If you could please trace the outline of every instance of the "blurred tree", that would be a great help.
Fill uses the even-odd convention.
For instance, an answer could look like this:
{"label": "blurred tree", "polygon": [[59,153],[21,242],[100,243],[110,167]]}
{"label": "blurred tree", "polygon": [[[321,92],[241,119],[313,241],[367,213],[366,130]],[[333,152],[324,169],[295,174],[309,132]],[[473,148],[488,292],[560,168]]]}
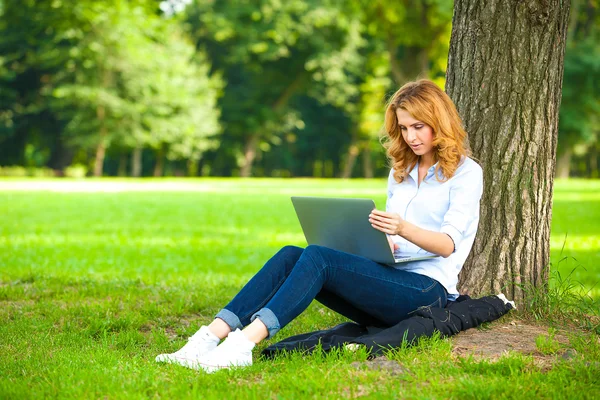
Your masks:
{"label": "blurred tree", "polygon": [[[95,155],[94,175],[101,176],[106,149],[112,144],[134,148],[153,147],[160,156],[197,160],[203,151],[218,144],[211,137],[218,132],[218,113],[215,108],[219,84],[216,78],[209,79],[207,63],[180,34],[176,23],[163,20],[154,12],[155,2],[142,0],[93,2],[87,1],[18,2],[7,0],[3,8],[1,30],[6,33],[0,41],[0,48],[7,49],[3,62],[2,85],[16,101],[11,101],[15,110],[23,110],[17,118],[25,122],[22,131],[14,129],[4,136],[29,137],[44,120],[39,116],[46,114],[63,124],[56,132],[77,148],[94,150]],[[20,125],[3,118],[5,127]],[[25,85],[31,76],[36,77],[33,85]],[[156,172],[160,173],[161,157]]]}
{"label": "blurred tree", "polygon": [[355,107],[349,114],[352,121],[351,134],[351,140],[349,144],[341,177],[350,178],[353,174],[354,164],[362,153],[363,167],[362,177],[371,178],[375,175],[372,160],[372,150],[378,151],[382,156],[378,138],[381,132],[386,94],[393,91],[395,86],[389,76],[389,65],[385,50],[381,49],[380,43],[376,41],[369,41],[369,51],[365,57],[362,70],[364,71],[358,84],[359,94]]}
{"label": "blurred tree", "polygon": [[187,20],[200,48],[207,49],[215,69],[222,72],[227,85],[221,104],[224,132],[222,145],[212,165],[223,174],[229,174],[234,165],[239,165],[241,176],[248,176],[258,154],[276,148],[290,128],[300,136],[310,134],[306,129],[298,129],[305,116],[290,108],[290,99],[295,95],[308,95],[318,99],[321,104],[340,108],[350,121],[349,140],[341,140],[337,151],[346,151],[341,176],[350,177],[359,154],[363,154],[365,176],[373,176],[371,150],[380,131],[381,124],[372,124],[377,120],[381,122],[386,94],[398,88],[386,75],[395,70],[395,76],[413,77],[430,75],[443,83],[452,9],[448,2],[424,0],[412,5],[405,1],[393,5],[362,0],[324,2],[259,0],[251,1],[230,0],[221,2],[196,1],[187,10]]}
{"label": "blurred tree", "polygon": [[371,151],[384,155],[377,139],[381,131],[386,95],[394,92],[405,82],[419,78],[430,78],[443,86],[447,58],[452,16],[452,3],[447,1],[428,0],[392,2],[357,0],[351,3],[360,16],[362,37],[365,43],[362,53],[364,59],[355,81],[359,91],[354,110],[349,112],[349,116],[353,120],[350,145],[348,146],[345,165],[341,176],[345,178],[351,177],[355,162],[362,153],[363,167],[363,176],[369,178],[374,176]]}
{"label": "blurred tree", "polygon": [[390,66],[391,75],[398,87],[407,82],[418,78],[437,77],[443,79],[437,83],[443,83],[452,19],[452,2],[445,0],[402,0],[391,2],[380,0],[358,0],[363,11],[363,22],[366,32],[375,39],[383,43]]}
{"label": "blurred tree", "polygon": [[[598,137],[600,122],[600,59],[600,3],[596,0],[573,0],[564,68],[564,84],[560,115],[557,156],[557,177],[565,178],[569,177],[571,161],[574,149],[578,147],[585,151],[590,148],[590,155],[596,154],[595,149]],[[598,162],[590,162],[590,175],[597,175]]]}
{"label": "blurred tree", "polygon": [[[149,147],[155,150],[156,161],[154,175],[159,176],[163,175],[164,159],[175,160],[187,160],[194,167],[204,152],[219,145],[215,135],[220,129],[218,122],[219,113],[216,107],[217,96],[222,86],[218,76],[208,77],[210,67],[203,53],[195,53],[194,46],[186,41],[174,24],[165,22],[156,18],[155,25],[148,30],[152,35],[132,35],[121,40],[126,48],[125,54],[120,57],[123,66],[121,70],[123,95],[137,106],[135,118],[127,127],[130,134],[123,136],[125,146],[135,149],[131,167],[139,172],[140,152],[142,147]],[[144,22],[137,21],[138,27],[143,27]]]}
{"label": "blurred tree", "polygon": [[[94,161],[97,175],[108,162],[107,173],[157,174],[187,165],[189,174],[322,175],[328,170],[341,177],[382,175],[386,161],[378,141],[386,98],[407,80],[426,76],[443,86],[453,3],[443,0],[353,1],[205,0],[80,0],[24,1],[0,0],[0,163],[63,168],[73,162],[89,164]],[[598,33],[598,0],[574,0],[566,59],[558,152],[559,175],[574,151],[576,174],[597,175],[598,120]],[[293,155],[315,143],[332,147],[302,153],[303,160],[292,161]],[[182,29],[191,32],[194,45],[188,43]],[[224,134],[217,136],[221,125]]]}
{"label": "blurred tree", "polygon": [[470,136],[471,146],[484,171],[484,189],[478,233],[471,254],[460,275],[460,287],[474,294],[505,292],[510,297],[523,300],[526,286],[545,288],[548,282],[548,273],[553,182],[564,57],[570,3],[559,0],[542,2],[530,1],[492,0],[484,4],[475,0],[457,0],[454,4],[454,16],[448,66],[446,89],[455,102]]}
{"label": "blurred tree", "polygon": [[[259,0],[250,1],[224,0],[220,1],[195,1],[187,10],[187,21],[200,49],[205,49],[213,64],[213,70],[222,73],[227,85],[220,103],[224,129],[223,146],[230,154],[220,154],[240,166],[239,175],[249,176],[257,153],[269,150],[273,144],[279,144],[281,135],[301,124],[297,113],[288,105],[294,95],[308,93],[310,87],[319,82],[324,83],[329,89],[325,91],[325,99],[340,104],[352,94],[354,89],[351,84],[347,84],[344,61],[350,60],[359,45],[352,40],[359,40],[360,36],[351,32],[356,26],[352,16],[342,13],[341,1]],[[236,168],[229,165],[229,173]]]}
{"label": "blurred tree", "polygon": [[298,125],[291,128],[288,132],[281,136],[281,143],[277,144],[276,151],[263,152],[255,164],[255,171],[256,175],[291,176],[334,177],[339,176],[341,160],[344,152],[339,150],[347,147],[350,139],[351,121],[343,109],[320,101],[308,95],[300,95],[293,98],[290,102],[290,107],[295,110],[303,117]]}
{"label": "blurred tree", "polygon": [[59,137],[63,127],[61,123],[49,109],[47,102],[40,94],[41,89],[49,84],[52,76],[60,70],[60,66],[46,60],[49,54],[62,51],[60,47],[55,48],[48,43],[56,28],[67,23],[67,16],[61,13],[48,14],[49,2],[35,7],[34,1],[3,0],[0,4],[0,159],[5,164],[40,166],[49,160],[52,166],[63,167],[70,162],[70,151],[62,145]]}

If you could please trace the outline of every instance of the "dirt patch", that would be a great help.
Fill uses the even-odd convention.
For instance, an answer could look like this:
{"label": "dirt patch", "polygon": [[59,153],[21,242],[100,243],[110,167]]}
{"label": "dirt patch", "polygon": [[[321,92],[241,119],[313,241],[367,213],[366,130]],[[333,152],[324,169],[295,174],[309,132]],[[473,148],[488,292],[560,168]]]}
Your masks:
{"label": "dirt patch", "polygon": [[567,336],[559,331],[552,335],[552,339],[561,347],[553,354],[542,354],[536,344],[536,339],[541,335],[550,338],[548,326],[541,326],[518,320],[513,320],[508,322],[490,324],[487,329],[470,329],[455,336],[451,339],[453,343],[453,355],[460,357],[472,356],[476,359],[483,359],[494,361],[510,352],[516,352],[533,356],[535,364],[542,367],[549,367],[556,359],[556,355],[562,356],[563,360],[576,357],[576,351],[567,348],[569,344]]}
{"label": "dirt patch", "polygon": [[[476,360],[485,360],[493,362],[510,352],[516,352],[533,357],[534,364],[542,370],[549,370],[559,360],[567,361],[579,357],[578,352],[571,348],[569,340],[565,333],[560,331],[549,334],[549,327],[518,320],[491,323],[484,329],[469,329],[451,338],[453,345],[452,356],[464,358],[471,356]],[[386,372],[392,375],[400,375],[411,374],[410,370],[397,361],[390,360],[383,356],[364,362],[354,362],[350,365],[357,369],[366,369]],[[545,337],[545,343],[551,343],[554,347],[553,351],[544,353],[539,349],[535,339],[541,336]]]}

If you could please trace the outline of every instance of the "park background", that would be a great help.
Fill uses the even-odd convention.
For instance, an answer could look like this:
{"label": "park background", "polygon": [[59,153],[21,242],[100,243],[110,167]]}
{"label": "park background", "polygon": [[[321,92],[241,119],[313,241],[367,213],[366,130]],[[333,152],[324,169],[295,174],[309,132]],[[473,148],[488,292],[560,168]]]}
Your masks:
{"label": "park background", "polygon": [[[427,77],[444,88],[454,2],[446,0],[394,1],[283,1],[23,0],[0,0],[0,235],[0,397],[218,397],[227,389],[232,396],[337,397],[398,393],[397,376],[383,382],[376,372],[354,371],[348,364],[366,359],[365,354],[316,355],[308,361],[296,355],[273,362],[261,362],[246,371],[209,378],[191,371],[154,365],[154,355],[180,347],[199,325],[208,321],[281,245],[306,245],[289,199],[291,195],[367,197],[383,208],[389,164],[379,142],[386,99],[405,81]],[[573,0],[565,56],[552,220],[549,307],[516,319],[564,325],[568,320],[597,334],[579,336],[568,344],[589,358],[547,369],[528,355],[512,354],[493,362],[456,359],[448,342],[434,340],[389,356],[412,370],[400,379],[404,397],[512,397],[578,394],[592,398],[599,392],[596,378],[600,356],[597,320],[583,322],[582,315],[598,314],[600,241],[599,119],[600,113],[600,3],[595,0]],[[282,330],[280,337],[330,327],[344,320],[315,302],[302,316]],[[551,327],[536,349],[550,358],[568,345],[556,341]]]}
{"label": "park background", "polygon": [[[28,1],[0,1],[0,175],[145,176],[386,177],[389,166],[379,142],[386,99],[405,81],[428,77],[444,88],[451,27],[453,1],[446,0],[398,1],[246,1],[136,0],[70,1],[66,0]],[[572,4],[565,57],[557,159],[557,177],[599,178],[600,74],[599,5],[597,0],[575,0]]]}

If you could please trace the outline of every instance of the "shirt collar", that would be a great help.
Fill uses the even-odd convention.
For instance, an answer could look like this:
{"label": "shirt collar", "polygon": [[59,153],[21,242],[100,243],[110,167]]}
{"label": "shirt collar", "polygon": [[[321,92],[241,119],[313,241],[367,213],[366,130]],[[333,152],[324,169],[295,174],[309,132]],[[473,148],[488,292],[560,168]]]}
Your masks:
{"label": "shirt collar", "polygon": [[419,163],[417,160],[417,162],[413,168],[409,173],[409,174],[414,181],[414,182],[418,182],[418,169]]}
{"label": "shirt collar", "polygon": [[[412,179],[416,182],[418,182],[418,172],[419,162],[418,160],[416,164],[413,168],[409,173]],[[427,178],[434,175],[435,169],[437,166],[439,162],[436,162],[435,164],[431,166],[428,170],[425,178]],[[442,175],[441,171],[440,171],[439,175]]]}

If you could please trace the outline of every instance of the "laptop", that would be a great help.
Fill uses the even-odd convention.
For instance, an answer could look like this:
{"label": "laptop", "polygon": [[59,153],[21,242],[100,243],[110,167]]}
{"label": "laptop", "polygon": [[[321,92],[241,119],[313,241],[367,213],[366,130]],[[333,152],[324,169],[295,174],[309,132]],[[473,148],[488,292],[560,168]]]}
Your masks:
{"label": "laptop", "polygon": [[386,234],[372,227],[369,221],[369,214],[375,207],[374,201],[370,199],[307,197],[299,197],[295,196],[291,199],[308,244],[318,245],[365,257],[379,263],[386,264],[394,264],[440,257],[436,255],[404,254],[397,252],[392,252]]}

